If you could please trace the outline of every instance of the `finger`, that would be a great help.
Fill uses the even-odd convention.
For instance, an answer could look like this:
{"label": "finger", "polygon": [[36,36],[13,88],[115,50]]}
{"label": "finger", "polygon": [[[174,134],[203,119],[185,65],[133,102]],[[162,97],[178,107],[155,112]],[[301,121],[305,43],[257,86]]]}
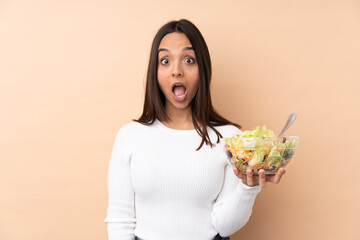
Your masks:
{"label": "finger", "polygon": [[234,173],[239,179],[243,180],[244,178],[244,174],[242,174],[235,166],[233,169]]}
{"label": "finger", "polygon": [[247,185],[249,186],[253,186],[254,184],[253,173],[252,169],[247,169],[246,173],[247,173],[246,177],[247,175],[246,181],[247,179]]}
{"label": "finger", "polygon": [[266,175],[264,170],[262,168],[259,172],[259,185],[263,188],[267,187],[266,186]]}
{"label": "finger", "polygon": [[239,171],[235,166],[233,169],[235,175],[239,178],[241,177],[241,175]]}
{"label": "finger", "polygon": [[246,175],[241,173],[240,172],[235,166],[233,169],[233,170],[236,176],[241,179],[243,184],[247,184],[246,181]]}
{"label": "finger", "polygon": [[241,180],[243,184],[247,185],[247,179],[245,174],[241,174]]}
{"label": "finger", "polygon": [[280,168],[277,172],[273,180],[273,183],[278,184],[280,181],[282,177],[285,173],[285,170],[282,168]]}
{"label": "finger", "polygon": [[240,173],[241,177],[241,179],[243,179],[246,183],[247,181],[247,174],[245,173]]}

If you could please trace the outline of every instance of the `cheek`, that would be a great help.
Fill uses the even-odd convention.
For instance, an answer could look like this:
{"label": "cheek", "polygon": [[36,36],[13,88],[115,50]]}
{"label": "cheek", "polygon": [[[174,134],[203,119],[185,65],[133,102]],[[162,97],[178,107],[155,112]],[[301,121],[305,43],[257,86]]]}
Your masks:
{"label": "cheek", "polygon": [[163,71],[158,71],[157,76],[159,85],[161,90],[164,92],[164,91],[167,87],[166,85],[168,81],[166,80],[166,76]]}
{"label": "cheek", "polygon": [[160,82],[160,80],[164,82],[165,82],[169,75],[168,70],[163,68],[159,68],[157,71],[157,76],[159,80]]}
{"label": "cheek", "polygon": [[196,82],[195,84],[194,82],[193,89],[193,94],[195,95],[198,90],[199,86],[198,82]]}
{"label": "cheek", "polygon": [[192,84],[191,82],[192,88],[195,92],[196,92],[199,86],[199,80],[200,82],[198,72],[194,72],[191,78],[192,80]]}

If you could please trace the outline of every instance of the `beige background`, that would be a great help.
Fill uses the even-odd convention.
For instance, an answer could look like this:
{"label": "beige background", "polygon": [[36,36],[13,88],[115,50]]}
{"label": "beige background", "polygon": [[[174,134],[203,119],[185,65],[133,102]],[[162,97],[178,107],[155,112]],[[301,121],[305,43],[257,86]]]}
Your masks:
{"label": "beige background", "polygon": [[360,239],[359,137],[360,105],[360,1],[287,1],[186,1],[50,1],[4,1],[0,2],[0,234],[0,240],[85,239],[107,239],[105,220],[107,204],[107,170],[115,135],[120,126],[139,116],[142,109],[145,73],[152,39],[160,26],[172,19],[188,18],[198,26],[207,41],[213,61],[212,93],[214,105],[221,114],[248,129],[263,124],[278,133],[291,112],[297,112],[298,118],[287,134],[300,136],[300,148],[293,162],[280,185],[270,185],[262,191],[256,200],[252,216],[247,225],[235,234],[231,239]]}

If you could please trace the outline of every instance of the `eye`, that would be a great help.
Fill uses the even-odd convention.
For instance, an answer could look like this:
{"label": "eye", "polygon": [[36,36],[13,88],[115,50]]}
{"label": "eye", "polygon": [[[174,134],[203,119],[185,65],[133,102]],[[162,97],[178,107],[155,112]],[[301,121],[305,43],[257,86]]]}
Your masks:
{"label": "eye", "polygon": [[163,65],[165,65],[169,63],[169,60],[166,58],[162,58],[164,59],[161,59],[160,63]]}
{"label": "eye", "polygon": [[185,62],[191,64],[195,62],[195,60],[193,58],[189,57],[185,59]]}

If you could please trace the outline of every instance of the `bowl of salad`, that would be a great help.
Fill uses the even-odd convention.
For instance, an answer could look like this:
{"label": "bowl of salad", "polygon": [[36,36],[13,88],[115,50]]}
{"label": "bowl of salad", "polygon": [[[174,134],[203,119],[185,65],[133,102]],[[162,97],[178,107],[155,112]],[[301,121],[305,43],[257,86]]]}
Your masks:
{"label": "bowl of salad", "polygon": [[278,137],[270,130],[266,129],[265,125],[262,127],[258,126],[251,130],[244,131],[242,135],[234,135],[232,138],[223,138],[223,144],[230,164],[238,169],[242,173],[246,174],[246,169],[252,169],[255,175],[258,175],[259,170],[264,169],[266,174],[275,174],[280,167],[286,169],[289,164],[294,158],[295,152],[299,142],[299,136],[290,136]]}

